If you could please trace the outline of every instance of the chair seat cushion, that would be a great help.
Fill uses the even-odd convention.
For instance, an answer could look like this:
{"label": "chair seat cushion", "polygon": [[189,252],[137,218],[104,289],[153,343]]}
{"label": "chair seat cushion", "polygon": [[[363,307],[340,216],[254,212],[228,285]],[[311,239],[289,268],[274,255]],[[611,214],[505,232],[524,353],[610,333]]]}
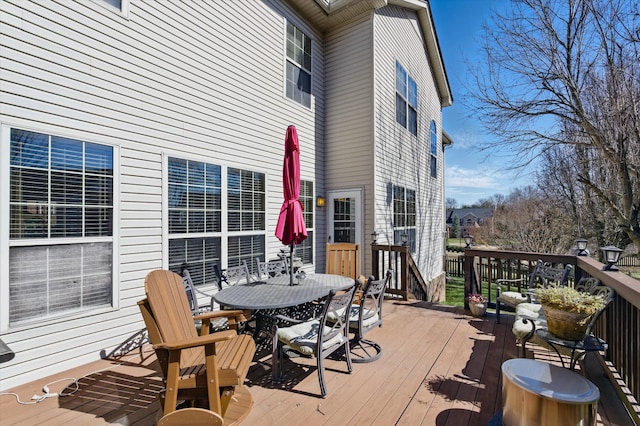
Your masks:
{"label": "chair seat cushion", "polygon": [[517,305],[516,310],[516,318],[512,327],[513,334],[519,339],[524,337],[531,331],[532,327],[531,323],[525,323],[522,319],[532,320],[535,324],[536,329],[543,327],[546,328],[546,320],[541,306],[543,305],[525,302]]}
{"label": "chair seat cushion", "polygon": [[[278,328],[277,332],[277,336],[280,342],[288,346],[292,349],[304,355],[315,355],[319,328],[319,320],[313,320],[287,327]],[[342,334],[338,334],[323,343],[323,349],[345,342],[347,338]],[[329,333],[332,329],[329,327],[325,327],[325,333]]]}
{"label": "chair seat cushion", "polygon": [[[378,322],[379,318],[377,310],[365,309],[363,317],[363,328],[367,328],[374,324]],[[349,315],[349,325],[350,329],[357,329],[358,327],[360,304],[352,304]],[[336,320],[336,315],[333,313],[329,313],[327,317],[327,322],[334,323]]]}
{"label": "chair seat cushion", "polygon": [[[363,316],[362,326],[366,329],[378,322],[379,318],[377,311],[369,309],[365,309]],[[360,308],[358,304],[352,307],[351,314],[349,320],[349,326],[352,330],[358,328],[359,310]]]}
{"label": "chair seat cushion", "polygon": [[504,303],[510,304],[516,306],[524,302],[528,302],[528,297],[519,292],[511,291],[505,291],[500,294],[499,300]]}

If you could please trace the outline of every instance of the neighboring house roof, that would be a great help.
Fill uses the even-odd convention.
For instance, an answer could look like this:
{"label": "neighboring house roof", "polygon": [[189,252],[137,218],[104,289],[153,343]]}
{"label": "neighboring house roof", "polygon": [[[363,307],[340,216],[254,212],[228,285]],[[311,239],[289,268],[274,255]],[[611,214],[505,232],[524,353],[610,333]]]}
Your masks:
{"label": "neighboring house roof", "polygon": [[450,209],[447,212],[447,223],[451,223],[454,216],[460,219],[470,216],[476,218],[476,222],[480,220],[492,217],[494,212],[493,208],[476,207],[472,208]]}
{"label": "neighboring house roof", "polygon": [[394,5],[412,10],[417,14],[420,27],[422,31],[426,45],[425,50],[433,69],[433,73],[440,99],[441,107],[446,107],[452,105],[453,99],[441,52],[433,18],[428,2],[421,0],[317,0],[313,1],[305,0],[286,0],[290,5],[312,22],[318,28],[325,33],[332,28],[366,12],[390,5]]}

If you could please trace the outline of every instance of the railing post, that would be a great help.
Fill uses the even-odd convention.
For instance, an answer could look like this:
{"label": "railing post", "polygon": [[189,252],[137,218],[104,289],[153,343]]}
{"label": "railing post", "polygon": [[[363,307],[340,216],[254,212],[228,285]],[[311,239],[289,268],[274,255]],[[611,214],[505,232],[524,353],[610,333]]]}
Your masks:
{"label": "railing post", "polygon": [[378,280],[381,275],[380,276],[379,254],[379,250],[378,245],[374,244],[371,245],[372,269],[372,273],[376,280]]}
{"label": "railing post", "polygon": [[465,250],[464,259],[464,287],[465,291],[464,304],[465,309],[469,309],[468,303],[466,295],[472,293],[472,280],[473,270],[474,256],[470,254],[468,250]]}
{"label": "railing post", "polygon": [[400,254],[401,258],[401,294],[404,301],[408,300],[408,282],[409,278],[408,267],[407,255],[408,251],[408,247],[403,246]]}

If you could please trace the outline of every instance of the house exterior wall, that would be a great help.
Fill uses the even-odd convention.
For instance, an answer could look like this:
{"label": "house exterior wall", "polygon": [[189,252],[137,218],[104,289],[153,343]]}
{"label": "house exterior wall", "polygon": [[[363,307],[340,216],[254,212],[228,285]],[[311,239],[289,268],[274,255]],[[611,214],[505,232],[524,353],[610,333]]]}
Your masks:
{"label": "house exterior wall", "polygon": [[[374,197],[373,188],[374,175],[373,122],[374,111],[373,96],[373,28],[372,23],[373,13],[367,13],[341,28],[333,31],[326,36],[326,96],[326,153],[325,158],[326,186],[329,190],[362,189],[365,238],[373,227],[372,201]],[[366,256],[361,271],[370,271],[370,256]]]}
{"label": "house exterior wall", "polygon": [[[437,155],[437,177],[433,178],[430,173],[430,124],[433,119],[437,127],[438,147],[437,152],[442,154],[442,116],[440,100],[432,75],[431,68],[415,12],[395,6],[388,6],[377,10],[374,19],[375,155],[375,212],[379,243],[394,243],[393,210],[391,188],[397,185],[416,191],[416,236],[414,258],[426,280],[432,280],[442,274],[442,257],[444,252],[443,189],[444,170],[443,155]],[[418,94],[418,131],[416,137],[395,120],[395,69],[396,59],[416,82]]]}
{"label": "house exterior wall", "polygon": [[[282,201],[281,176],[285,128],[291,123],[297,126],[301,150],[301,179],[314,182],[315,197],[337,189],[363,189],[365,241],[374,227],[383,234],[378,241],[393,238],[389,185],[399,185],[416,190],[418,215],[416,259],[428,280],[442,271],[442,154],[438,158],[438,178],[429,175],[429,122],[435,119],[441,152],[441,115],[438,97],[415,12],[392,6],[372,11],[367,0],[347,12],[349,20],[313,24],[287,5],[298,1],[270,0],[243,2],[126,1],[127,12],[117,11],[101,0],[49,1],[0,0],[0,313],[0,337],[17,355],[11,362],[0,364],[0,391],[110,354],[123,352],[139,341],[144,326],[136,302],[144,296],[144,279],[149,270],[168,267],[167,195],[168,157],[174,157],[264,173],[266,184],[266,229],[264,233],[267,257],[274,257],[282,246],[273,234]],[[114,228],[113,307],[76,312],[9,326],[8,316],[9,302],[9,131],[12,127],[114,147]],[[309,109],[285,97],[286,30],[287,19],[312,39],[312,103]],[[419,92],[419,129],[417,138],[395,122],[395,62],[397,58],[416,80]],[[316,208],[314,216],[314,264],[304,265],[308,272],[324,272],[326,210]]]}
{"label": "house exterior wall", "polygon": [[[114,308],[81,312],[0,330],[0,337],[17,353],[13,361],[0,365],[0,390],[99,358],[101,352],[109,354],[144,328],[136,302],[144,296],[143,278],[151,269],[167,267],[166,219],[163,215],[163,184],[167,155],[258,171],[266,175],[267,211],[265,236],[268,253],[275,254],[282,246],[273,234],[282,200],[281,171],[286,125],[295,124],[300,138],[303,179],[323,183],[323,167],[319,167],[324,137],[324,44],[319,34],[280,2],[252,2],[251,8],[242,2],[130,2],[128,14],[123,14],[98,0],[65,2],[1,0],[0,7],[1,66],[1,97],[0,114],[3,174],[0,243],[1,286],[0,315],[8,318],[8,197],[8,128],[17,128],[109,145],[116,147],[117,221],[114,225],[115,264]],[[285,19],[289,19],[312,38],[312,106],[309,110],[284,95],[285,45]]]}

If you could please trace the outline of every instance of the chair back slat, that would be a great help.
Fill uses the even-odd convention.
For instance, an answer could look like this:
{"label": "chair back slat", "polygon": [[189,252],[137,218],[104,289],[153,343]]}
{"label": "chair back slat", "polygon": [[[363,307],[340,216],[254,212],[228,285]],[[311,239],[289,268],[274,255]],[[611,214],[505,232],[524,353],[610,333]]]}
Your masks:
{"label": "chair back slat", "polygon": [[[382,323],[382,309],[385,290],[390,281],[392,274],[392,270],[387,270],[384,278],[377,280],[372,276],[369,279],[364,289],[362,298],[360,303],[358,323],[358,337],[362,337],[368,330],[381,325]],[[377,315],[377,319],[374,323],[369,323],[366,329],[363,325],[365,320],[375,315]]]}
{"label": "chair back slat", "polygon": [[256,259],[257,270],[259,279],[266,279],[270,278],[289,274],[288,270],[288,266],[286,260],[272,260],[263,262],[258,259]]}
{"label": "chair back slat", "polygon": [[562,268],[556,267],[552,265],[545,265],[542,260],[538,260],[530,277],[528,285],[530,289],[537,287],[545,287],[553,285],[556,286],[563,286],[567,285],[572,266],[568,264]]}
{"label": "chair back slat", "polygon": [[335,274],[349,277],[355,280],[360,276],[360,244],[344,243],[336,243],[334,244],[327,244],[326,249],[326,273],[331,274]]}
{"label": "chair back slat", "polygon": [[[315,353],[321,354],[325,343],[333,338],[338,334],[343,334],[346,338],[348,334],[349,315],[351,306],[357,286],[355,284],[347,290],[339,294],[332,290],[325,305],[319,328],[320,332],[320,337],[318,340],[318,347]],[[326,321],[329,317],[333,318],[331,322]]]}
{"label": "chair back slat", "polygon": [[[186,294],[182,277],[176,273],[166,270],[154,270],[148,274],[145,280],[145,291],[159,331],[162,342],[182,340],[197,337],[197,332],[194,324],[192,312]],[[183,353],[182,359],[187,359],[196,354]],[[201,351],[201,348],[187,350],[190,351]]]}
{"label": "chair back slat", "polygon": [[241,283],[246,283],[251,282],[251,276],[246,261],[243,260],[241,264],[237,266],[232,267],[228,267],[224,272],[226,279],[227,283],[231,286]]}

